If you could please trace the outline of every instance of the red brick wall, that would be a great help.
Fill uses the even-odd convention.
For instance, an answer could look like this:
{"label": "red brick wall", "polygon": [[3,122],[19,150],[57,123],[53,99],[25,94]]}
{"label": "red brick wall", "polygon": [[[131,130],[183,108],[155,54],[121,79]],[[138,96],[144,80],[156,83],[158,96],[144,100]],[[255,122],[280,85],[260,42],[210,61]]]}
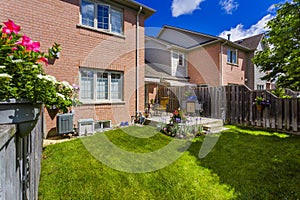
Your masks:
{"label": "red brick wall", "polygon": [[[212,45],[206,46],[202,48],[198,48],[190,52],[188,55],[189,64],[188,73],[190,77],[190,82],[197,84],[208,84],[211,86],[215,86],[233,84],[244,84],[245,74],[245,70],[247,66],[247,55],[243,50],[238,50],[238,65],[227,64],[227,46],[221,47],[221,43],[217,43]],[[220,55],[221,50],[223,50],[222,54]]]}
{"label": "red brick wall", "polygon": [[219,43],[211,45],[195,49],[188,54],[188,58],[189,64],[188,73],[190,78],[190,82],[192,83],[199,84],[208,84],[211,86],[216,86],[220,85],[219,53],[220,53],[220,45]]}
{"label": "red brick wall", "polygon": [[228,64],[227,61],[227,48],[229,48],[225,46],[223,49],[222,59],[223,67],[222,72],[223,70],[223,85],[234,84],[244,84],[245,72],[245,70],[247,66],[247,62],[246,53],[241,50],[238,50],[238,64],[236,65]]}
{"label": "red brick wall", "polygon": [[[41,50],[46,51],[55,42],[61,44],[62,50],[60,54],[60,58],[56,60],[54,65],[49,65],[44,68],[47,74],[53,75],[60,81],[64,80],[72,84],[74,83],[79,84],[79,66],[94,68],[107,69],[122,71],[124,72],[124,103],[113,105],[104,104],[88,105],[83,105],[75,109],[75,118],[74,123],[76,124],[78,119],[87,118],[93,118],[94,120],[105,119],[111,119],[114,124],[118,124],[122,121],[129,121],[131,116],[135,110],[135,63],[136,25],[136,17],[137,11],[125,8],[124,13],[124,37],[118,37],[95,31],[79,27],[79,0],[7,0],[0,4],[0,18],[1,22],[11,19],[22,28],[22,32],[32,38],[32,40],[41,42]],[[140,26],[139,77],[139,109],[143,111],[144,105],[144,26],[144,17],[140,16]],[[46,113],[47,131],[48,131],[56,126],[56,119],[51,120]]]}

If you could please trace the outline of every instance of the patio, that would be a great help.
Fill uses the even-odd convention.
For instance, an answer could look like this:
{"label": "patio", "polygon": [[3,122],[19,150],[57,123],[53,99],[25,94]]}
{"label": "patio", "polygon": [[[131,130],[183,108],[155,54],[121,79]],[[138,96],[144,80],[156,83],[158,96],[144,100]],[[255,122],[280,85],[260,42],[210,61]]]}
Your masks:
{"label": "patio", "polygon": [[[203,117],[197,116],[187,116],[187,119],[185,123],[183,123],[184,125],[191,126],[202,125],[204,130],[207,132],[212,133],[220,132],[221,131],[226,129],[223,126],[224,124],[222,119],[216,119]],[[157,115],[153,115],[149,118],[147,118],[147,124],[158,127],[158,129],[161,123],[165,124],[169,124],[170,120],[172,116],[172,113],[158,111],[160,112],[155,114]]]}

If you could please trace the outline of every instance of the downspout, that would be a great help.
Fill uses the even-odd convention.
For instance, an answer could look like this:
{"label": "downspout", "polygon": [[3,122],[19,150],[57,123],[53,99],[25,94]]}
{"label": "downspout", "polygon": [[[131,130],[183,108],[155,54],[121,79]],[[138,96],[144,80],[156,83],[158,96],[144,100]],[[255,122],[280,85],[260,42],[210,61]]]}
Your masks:
{"label": "downspout", "polygon": [[141,12],[143,8],[141,5],[139,8],[139,10],[136,17],[136,109],[135,107],[136,114],[138,113],[139,109],[139,94],[138,89],[139,91],[139,38],[140,40],[139,35],[139,17]]}

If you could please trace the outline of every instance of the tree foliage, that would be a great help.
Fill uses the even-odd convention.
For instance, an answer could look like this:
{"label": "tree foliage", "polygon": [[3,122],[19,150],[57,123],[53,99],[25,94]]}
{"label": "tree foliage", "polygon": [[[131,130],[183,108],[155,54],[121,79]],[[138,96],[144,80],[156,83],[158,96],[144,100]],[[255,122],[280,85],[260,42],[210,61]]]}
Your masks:
{"label": "tree foliage", "polygon": [[266,36],[263,41],[266,47],[263,51],[257,52],[253,59],[254,64],[260,67],[261,70],[268,74],[262,78],[265,80],[272,81],[276,81],[277,87],[288,88],[299,91],[300,89],[300,0],[294,0],[291,2],[287,2],[283,4],[277,4],[277,13],[275,17],[267,23],[268,30],[265,35]]}

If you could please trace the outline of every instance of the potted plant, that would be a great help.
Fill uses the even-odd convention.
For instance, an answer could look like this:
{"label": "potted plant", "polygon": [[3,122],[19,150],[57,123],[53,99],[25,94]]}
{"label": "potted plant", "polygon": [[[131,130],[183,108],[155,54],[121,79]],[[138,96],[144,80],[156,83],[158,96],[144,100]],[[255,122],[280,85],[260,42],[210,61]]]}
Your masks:
{"label": "potted plant", "polygon": [[18,132],[23,136],[29,133],[33,127],[34,127],[40,112],[42,102],[48,108],[53,108],[54,106],[63,112],[68,112],[69,107],[71,107],[73,102],[77,102],[76,95],[78,90],[65,81],[61,82],[57,81],[55,77],[45,74],[42,64],[48,65],[48,55],[40,51],[40,43],[32,40],[24,34],[20,34],[20,26],[16,25],[12,20],[8,20],[2,27],[0,24],[0,124],[14,123],[18,124]]}
{"label": "potted plant", "polygon": [[61,49],[60,44],[54,43],[54,45],[50,48],[48,50],[48,54],[47,56],[49,65],[50,64],[54,64],[55,60],[58,59],[59,59],[60,55],[60,53]]}
{"label": "potted plant", "polygon": [[266,100],[261,96],[257,96],[255,99],[254,104],[259,112],[263,111],[266,106],[267,108],[270,104],[271,103],[267,100]]}

